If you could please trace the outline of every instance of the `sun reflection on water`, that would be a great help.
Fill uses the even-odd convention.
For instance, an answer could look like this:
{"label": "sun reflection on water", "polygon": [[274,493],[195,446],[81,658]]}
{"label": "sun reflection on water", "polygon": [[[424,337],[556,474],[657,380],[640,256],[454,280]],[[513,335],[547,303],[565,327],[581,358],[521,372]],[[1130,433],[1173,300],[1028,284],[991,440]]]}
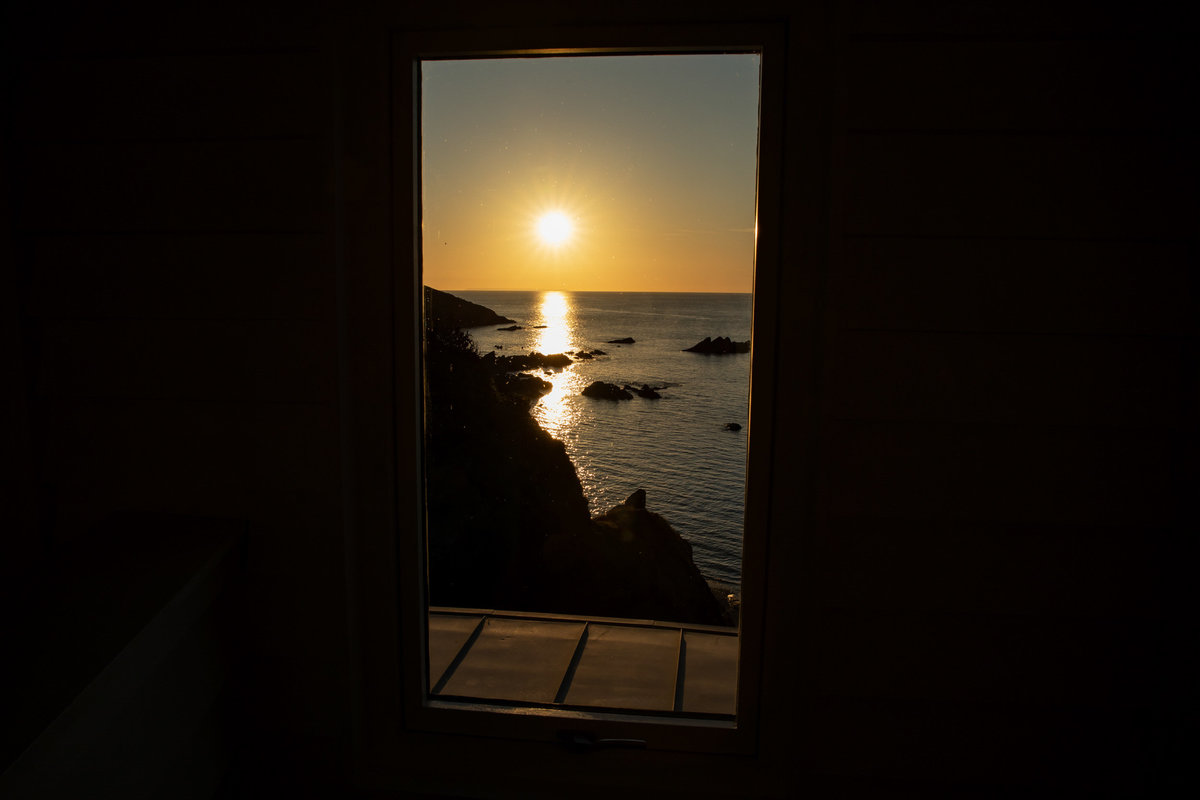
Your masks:
{"label": "sun reflection on water", "polygon": [[[576,370],[573,364],[560,371],[542,375],[542,379],[550,381],[554,388],[540,399],[533,410],[535,418],[542,428],[560,440],[572,434],[577,415],[574,401],[579,392]],[[561,292],[552,291],[543,293],[540,310],[541,317],[534,323],[538,326],[532,349],[547,355],[577,350],[575,339],[576,331],[574,310],[567,295]]]}
{"label": "sun reflection on water", "polygon": [[574,313],[566,296],[560,292],[544,292],[540,309],[541,316],[537,324],[544,327],[538,329],[534,348],[546,355],[565,352],[572,349],[572,336],[574,332]]}

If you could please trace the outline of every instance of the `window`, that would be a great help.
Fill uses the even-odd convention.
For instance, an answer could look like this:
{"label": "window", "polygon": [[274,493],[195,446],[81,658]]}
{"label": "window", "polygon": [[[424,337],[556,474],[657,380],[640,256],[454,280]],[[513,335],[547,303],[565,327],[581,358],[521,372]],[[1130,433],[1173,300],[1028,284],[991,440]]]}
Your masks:
{"label": "window", "polygon": [[[778,25],[715,26],[535,31],[416,32],[398,35],[393,48],[393,197],[396,346],[396,580],[390,587],[382,578],[357,594],[365,647],[380,659],[368,659],[363,684],[384,710],[365,701],[363,730],[375,730],[375,741],[405,741],[405,753],[423,743],[448,742],[480,759],[523,741],[543,755],[626,743],[646,752],[749,754],[757,752],[762,701],[757,692],[764,640],[763,624],[771,460],[776,322],[774,302],[778,249],[783,37]],[[640,702],[565,703],[490,696],[455,686],[465,673],[448,674],[443,667],[463,653],[460,643],[473,637],[484,645],[481,623],[494,624],[499,635],[521,626],[530,610],[485,608],[481,614],[454,606],[435,608],[436,625],[427,616],[428,583],[424,563],[425,506],[420,492],[421,394],[421,253],[420,136],[420,66],[423,61],[484,58],[747,53],[762,59],[761,138],[759,142],[754,293],[756,300],[753,323],[754,363],[750,392],[751,417],[748,459],[736,705],[730,714],[713,706],[680,714],[676,702],[662,714]],[[539,620],[562,623],[541,628],[566,659],[568,672],[581,638],[594,632],[619,645],[631,628],[616,619],[589,619],[585,630],[574,620]],[[394,591],[399,649],[390,649],[383,638],[387,613],[372,602],[387,602]],[[650,649],[677,650],[690,631],[679,626]],[[380,546],[358,548],[360,561],[389,552],[373,531],[366,538]],[[400,672],[399,691],[390,695],[386,687],[388,662]],[[545,221],[547,240],[561,235],[561,222]],[[572,677],[583,687],[590,681],[580,660]],[[387,697],[393,697],[400,715],[389,717]],[[382,577],[374,562],[363,569]],[[400,727],[388,732],[389,719]],[[722,643],[707,641],[715,652]]]}
{"label": "window", "polygon": [[551,708],[593,708],[734,719],[749,384],[760,57],[752,52],[421,60],[421,270],[424,287],[425,489],[429,600],[427,681],[435,701],[482,699]]}

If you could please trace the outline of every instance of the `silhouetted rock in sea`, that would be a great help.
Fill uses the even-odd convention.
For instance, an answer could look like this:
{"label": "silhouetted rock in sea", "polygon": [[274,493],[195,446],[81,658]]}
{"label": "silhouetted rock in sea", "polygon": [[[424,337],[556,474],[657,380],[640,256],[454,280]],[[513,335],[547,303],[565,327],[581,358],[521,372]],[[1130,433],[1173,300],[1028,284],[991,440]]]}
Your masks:
{"label": "silhouetted rock in sea", "polygon": [[499,315],[489,308],[467,301],[447,293],[425,286],[424,291],[425,311],[427,322],[430,327],[443,330],[469,328],[510,323],[515,321]]}
{"label": "silhouetted rock in sea", "polygon": [[628,337],[618,339],[609,340],[605,343],[614,344],[631,344],[635,343],[635,339]]}
{"label": "silhouetted rock in sea", "polygon": [[718,337],[714,339],[705,336],[705,339],[689,348],[684,349],[684,352],[691,352],[721,355],[727,354],[750,353],[750,341],[736,342],[727,337]]}
{"label": "silhouetted rock in sea", "polygon": [[494,352],[481,359],[470,337],[458,330],[427,328],[427,397],[426,455],[428,542],[431,604],[650,619],[707,624],[728,624],[724,611],[692,560],[690,545],[660,516],[647,510],[643,490],[600,517],[591,520],[580,481],[563,445],[540,428],[528,413],[530,399],[546,382],[531,376],[518,378],[498,368]]}
{"label": "silhouetted rock in sea", "polygon": [[552,390],[553,385],[549,382],[527,373],[513,373],[505,375],[498,379],[497,389],[502,393],[526,398],[531,403]]}
{"label": "silhouetted rock in sea", "polygon": [[640,388],[634,386],[626,385],[624,389],[646,399],[661,399],[661,395],[658,391],[644,383]]}
{"label": "silhouetted rock in sea", "polygon": [[632,399],[632,394],[621,387],[614,384],[598,381],[594,381],[581,392],[582,395],[589,397],[615,401]]}
{"label": "silhouetted rock in sea", "polygon": [[527,355],[500,356],[489,352],[484,358],[488,365],[497,370],[510,371],[521,371],[533,369],[560,369],[571,364],[572,360],[567,354],[557,354],[545,355],[536,351],[532,351]]}
{"label": "silhouetted rock in sea", "polygon": [[647,509],[645,490],[639,490],[624,502],[593,520],[601,540],[595,551],[612,577],[607,584],[592,589],[606,607],[619,611],[616,615],[663,620],[723,623],[723,609],[694,563],[691,544],[676,532],[663,517]]}

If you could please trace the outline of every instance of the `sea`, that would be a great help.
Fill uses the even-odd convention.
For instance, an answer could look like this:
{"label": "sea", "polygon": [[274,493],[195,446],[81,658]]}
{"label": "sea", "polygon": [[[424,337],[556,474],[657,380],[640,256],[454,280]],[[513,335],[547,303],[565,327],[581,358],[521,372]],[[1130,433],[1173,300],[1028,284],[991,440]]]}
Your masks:
{"label": "sea", "polygon": [[[693,559],[706,578],[739,594],[747,455],[750,354],[711,355],[683,352],[706,337],[725,336],[740,342],[751,338],[751,294],[530,291],[453,291],[455,295],[515,320],[521,329],[507,332],[494,326],[469,329],[481,355],[493,350],[498,355],[603,351],[604,355],[576,362],[559,372],[537,373],[554,386],[530,411],[540,426],[564,444],[580,478],[594,516],[605,512],[639,489],[647,491],[647,509],[662,515],[693,547]],[[593,381],[653,387],[662,399],[603,400],[582,396],[581,391]],[[740,432],[725,429],[728,422],[742,426]],[[634,344],[609,343],[624,338],[634,338]]]}

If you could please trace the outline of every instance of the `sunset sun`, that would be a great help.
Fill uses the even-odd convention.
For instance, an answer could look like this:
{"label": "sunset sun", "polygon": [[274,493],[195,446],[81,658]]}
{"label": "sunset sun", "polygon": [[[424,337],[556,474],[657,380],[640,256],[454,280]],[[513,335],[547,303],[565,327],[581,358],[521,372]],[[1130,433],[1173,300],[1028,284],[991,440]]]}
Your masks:
{"label": "sunset sun", "polygon": [[544,243],[551,246],[559,246],[570,240],[573,230],[573,225],[569,217],[561,211],[551,211],[540,216],[536,223],[536,232],[539,239]]}

